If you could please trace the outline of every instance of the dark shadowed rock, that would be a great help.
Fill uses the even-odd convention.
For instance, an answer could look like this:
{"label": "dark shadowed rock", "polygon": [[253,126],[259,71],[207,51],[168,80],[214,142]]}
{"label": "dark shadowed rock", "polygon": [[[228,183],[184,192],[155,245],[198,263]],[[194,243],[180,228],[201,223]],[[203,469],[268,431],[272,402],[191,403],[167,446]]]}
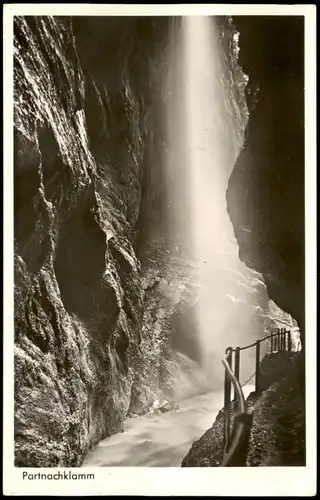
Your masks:
{"label": "dark shadowed rock", "polygon": [[239,62],[253,86],[258,86],[257,101],[248,122],[245,143],[239,155],[230,179],[227,194],[228,209],[239,245],[239,256],[246,264],[262,273],[268,288],[269,297],[298,320],[301,330],[304,331],[304,17],[242,17],[234,17],[236,26],[240,32],[240,57]]}
{"label": "dark shadowed rock", "polygon": [[[143,290],[140,273],[140,265],[133,247],[141,200],[141,180],[145,166],[144,158],[152,112],[149,116],[136,88],[142,82],[148,87],[148,75],[157,25],[149,26],[148,41],[135,48],[133,44],[138,30],[143,31],[143,24],[135,18],[112,20],[29,17],[15,19],[15,218],[15,460],[17,466],[47,467],[52,466],[79,466],[90,447],[101,439],[121,430],[131,399],[132,375],[138,370],[139,360],[136,350],[139,343],[142,320]],[[145,62],[137,68],[132,64],[132,55]]]}

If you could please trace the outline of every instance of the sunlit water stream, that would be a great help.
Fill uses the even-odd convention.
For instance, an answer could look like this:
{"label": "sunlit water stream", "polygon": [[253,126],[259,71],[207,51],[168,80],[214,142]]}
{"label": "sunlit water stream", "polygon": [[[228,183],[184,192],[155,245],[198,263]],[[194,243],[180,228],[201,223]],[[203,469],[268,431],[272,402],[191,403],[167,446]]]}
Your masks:
{"label": "sunlit water stream", "polygon": [[[161,414],[149,414],[139,417],[128,419],[125,423],[123,432],[101,441],[87,456],[83,464],[84,467],[135,466],[166,467],[180,467],[184,457],[188,452],[193,442],[201,437],[205,431],[211,427],[217,414],[223,405],[223,391],[222,389],[191,398],[181,402],[178,410]],[[246,397],[254,390],[253,386],[248,385],[243,388]]]}

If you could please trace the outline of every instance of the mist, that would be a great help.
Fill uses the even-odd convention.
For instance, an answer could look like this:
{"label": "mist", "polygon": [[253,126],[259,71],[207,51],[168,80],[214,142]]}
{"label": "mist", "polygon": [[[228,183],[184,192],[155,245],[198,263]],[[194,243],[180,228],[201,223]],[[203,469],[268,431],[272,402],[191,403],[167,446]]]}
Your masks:
{"label": "mist", "polygon": [[[188,248],[195,266],[194,285],[197,289],[197,298],[192,309],[192,335],[196,338],[197,356],[193,356],[187,371],[191,376],[185,376],[188,356],[175,360],[181,371],[176,368],[177,392],[182,385],[187,386],[186,377],[197,387],[212,387],[223,382],[221,359],[227,346],[244,345],[263,334],[262,300],[267,301],[264,283],[260,275],[249,269],[238,259],[238,248],[226,203],[226,191],[230,174],[243,142],[243,135],[232,111],[231,103],[235,107],[235,96],[231,94],[222,71],[224,54],[219,41],[219,33],[216,19],[208,16],[201,17],[189,16],[173,22],[171,37],[170,68],[168,79],[169,99],[167,109],[167,152],[166,163],[169,221],[172,238],[178,240]],[[255,366],[250,361],[254,353],[248,353],[247,368],[242,367],[244,378]],[[237,35],[233,41],[237,51]],[[242,120],[241,127],[245,128],[246,120]]]}

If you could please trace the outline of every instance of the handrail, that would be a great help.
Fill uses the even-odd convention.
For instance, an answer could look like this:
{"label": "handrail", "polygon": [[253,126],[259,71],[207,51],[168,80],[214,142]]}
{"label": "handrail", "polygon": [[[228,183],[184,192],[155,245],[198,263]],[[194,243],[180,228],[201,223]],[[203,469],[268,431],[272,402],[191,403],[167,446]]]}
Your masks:
{"label": "handrail", "polygon": [[[242,351],[255,346],[257,343],[258,342],[260,343],[268,339],[273,337],[274,335],[274,333],[271,333],[271,334],[261,339],[258,339],[253,343],[249,345],[239,348],[241,352]],[[235,350],[237,349],[233,349],[233,352],[237,351]]]}
{"label": "handrail", "polygon": [[[249,345],[239,348],[240,350],[241,351],[242,351],[255,346],[258,343],[256,342],[260,342],[260,343],[268,339],[273,337],[274,335],[274,333],[269,334],[271,335],[265,336],[265,337],[261,339],[257,339],[256,341]],[[277,321],[287,326],[288,326],[287,324],[281,321]],[[236,350],[237,349],[232,349],[232,352],[235,352]]]}
{"label": "handrail", "polygon": [[[226,443],[224,451],[224,457],[222,462],[220,466],[224,467],[234,465],[234,456],[235,458],[239,449],[240,452],[240,446],[242,442],[242,438],[247,427],[245,420],[238,420],[235,429],[233,437],[230,448],[228,450],[228,442]],[[230,367],[228,360],[228,354],[226,354],[222,360],[223,365],[225,366],[226,372],[230,379],[233,384],[235,391],[237,395],[237,399],[239,403],[239,411],[238,416],[247,414],[247,406],[241,386],[238,380],[233,372]]]}
{"label": "handrail", "polygon": [[[271,353],[274,353],[274,339],[278,340],[278,349],[291,351],[291,334],[290,330],[277,328],[277,333],[273,332],[269,335],[247,346],[234,348],[228,347],[222,361],[225,368],[225,381],[224,424],[224,454],[222,462],[220,466],[244,466],[246,451],[249,440],[249,436],[253,415],[247,411],[247,404],[239,381],[240,359],[240,351],[256,346],[256,368],[255,372],[256,378],[256,392],[258,392],[260,387],[259,380],[260,370],[259,366],[260,360],[260,344],[265,340],[271,338]],[[233,384],[234,390],[234,398],[237,404],[237,413],[235,414],[231,438],[231,443],[229,447],[230,433],[230,410],[231,384]],[[235,353],[235,363],[234,372],[232,369],[232,353]],[[286,334],[288,334],[288,339],[286,343]]]}
{"label": "handrail", "polygon": [[[252,420],[252,415],[247,413],[242,414],[238,414],[235,418],[242,417],[242,421],[241,419],[237,420],[235,426],[235,431],[233,435],[230,448],[225,452],[222,462],[220,465],[221,467],[234,466],[245,466],[246,453],[249,439],[249,434],[251,426]],[[243,418],[246,417],[246,420]]]}
{"label": "handrail", "polygon": [[229,364],[227,360],[227,354],[222,360],[223,365],[224,365],[229,376],[233,384],[238,397],[239,404],[241,413],[245,413],[246,411],[246,407],[247,407],[243,392],[241,386],[239,382],[232,371]]}

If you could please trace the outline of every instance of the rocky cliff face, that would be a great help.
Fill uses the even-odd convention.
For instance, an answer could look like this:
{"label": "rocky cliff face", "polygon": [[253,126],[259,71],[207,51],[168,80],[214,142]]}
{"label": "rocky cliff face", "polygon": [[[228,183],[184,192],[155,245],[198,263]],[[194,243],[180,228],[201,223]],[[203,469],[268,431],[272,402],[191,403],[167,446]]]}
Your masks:
{"label": "rocky cliff face", "polygon": [[227,196],[229,211],[239,245],[239,256],[246,264],[262,273],[266,282],[269,296],[284,310],[296,318],[303,334],[304,330],[304,111],[304,17],[239,17],[233,19],[240,32],[240,50],[239,63],[249,78],[249,103],[252,107],[246,133],[246,140],[229,181]]}
{"label": "rocky cliff face", "polygon": [[[78,466],[89,447],[103,437],[119,431],[130,405],[132,378],[139,368],[141,354],[137,349],[141,336],[144,296],[140,262],[136,255],[139,227],[148,227],[147,209],[152,213],[155,196],[151,187],[157,183],[148,173],[151,152],[155,154],[154,134],[158,131],[157,98],[152,69],[157,68],[154,51],[165,24],[162,19],[155,23],[133,18],[120,19],[17,18],[15,22],[15,343],[15,424],[16,466]],[[155,167],[153,177],[157,178],[158,173]]]}
{"label": "rocky cliff face", "polygon": [[120,87],[106,89],[89,71],[84,49],[84,63],[80,62],[71,19],[21,18],[15,21],[15,296],[15,400],[16,466],[78,466],[92,443],[119,430],[130,403],[133,347],[139,341],[143,296],[139,272],[140,266],[133,248],[133,237],[139,214],[143,153],[142,143],[147,133],[148,119],[133,90],[124,67]]}

